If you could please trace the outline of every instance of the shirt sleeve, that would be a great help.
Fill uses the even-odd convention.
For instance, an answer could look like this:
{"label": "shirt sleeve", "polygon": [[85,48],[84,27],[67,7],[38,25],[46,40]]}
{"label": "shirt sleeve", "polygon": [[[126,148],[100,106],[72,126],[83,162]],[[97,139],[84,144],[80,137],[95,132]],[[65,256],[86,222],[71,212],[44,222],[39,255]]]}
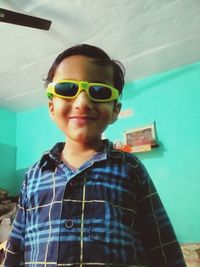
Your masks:
{"label": "shirt sleeve", "polygon": [[137,171],[136,171],[138,180],[137,197],[139,220],[140,229],[141,237],[146,256],[151,267],[186,267],[182,252],[172,225],[164,207],[156,189],[151,179],[144,166],[140,162],[138,164]]}
{"label": "shirt sleeve", "polygon": [[26,212],[25,208],[26,196],[26,181],[24,181],[20,194],[18,204],[18,206],[15,218],[13,222],[10,234],[7,243],[5,251],[5,256],[3,264],[3,267],[9,267],[20,266],[20,267],[24,266],[24,244],[25,228]]}

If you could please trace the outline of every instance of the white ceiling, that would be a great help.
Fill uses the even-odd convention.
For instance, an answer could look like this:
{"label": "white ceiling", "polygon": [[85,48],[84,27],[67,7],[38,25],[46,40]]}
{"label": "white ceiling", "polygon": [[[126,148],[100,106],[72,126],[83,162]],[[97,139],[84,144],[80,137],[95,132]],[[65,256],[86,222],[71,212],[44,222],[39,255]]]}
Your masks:
{"label": "white ceiling", "polygon": [[126,66],[126,81],[141,79],[150,75],[174,68],[200,60],[200,0],[194,0],[80,0],[0,0],[0,7],[11,10],[51,20],[52,24],[50,30],[46,31],[4,23],[0,23],[0,107],[4,107],[17,112],[37,107],[46,103],[46,97],[44,96],[43,79],[56,56],[66,48],[79,43],[86,43],[96,45],[102,48],[114,58],[119,60]]}

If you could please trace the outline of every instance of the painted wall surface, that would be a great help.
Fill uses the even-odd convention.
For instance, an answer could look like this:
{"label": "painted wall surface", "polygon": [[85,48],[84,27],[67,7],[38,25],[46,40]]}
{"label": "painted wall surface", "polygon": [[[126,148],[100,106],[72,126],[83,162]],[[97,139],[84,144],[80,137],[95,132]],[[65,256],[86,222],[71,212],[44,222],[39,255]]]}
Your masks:
{"label": "painted wall surface", "polygon": [[16,168],[16,114],[6,109],[0,108],[0,122],[1,127],[0,132],[0,188],[2,188],[8,190],[10,195],[14,195],[18,194],[17,190],[16,189],[16,178],[15,174]]}
{"label": "painted wall surface", "polygon": [[16,113],[13,112],[3,108],[0,108],[0,143],[11,145],[11,146],[15,146],[16,144]]}
{"label": "painted wall surface", "polygon": [[120,132],[119,129],[127,130],[147,125],[155,121],[157,127],[157,131],[160,147],[152,150],[152,152],[140,153],[137,154],[147,168],[159,192],[174,226],[179,239],[184,242],[200,241],[200,207],[199,209],[200,197],[199,191],[200,185],[200,93],[200,63],[158,75],[137,82],[127,84],[124,93],[124,101],[123,110],[133,109],[133,116],[128,118],[120,119],[105,133],[106,137],[116,140],[123,140],[123,131]]}
{"label": "painted wall surface", "polygon": [[[199,110],[200,104],[200,62],[172,71],[153,76],[140,81],[127,84],[124,92],[122,113],[125,114],[127,110],[132,110],[133,116],[121,118],[105,132],[105,136],[113,141],[118,140],[123,140],[124,131],[156,122],[158,139],[160,146],[149,152],[138,154],[148,170],[159,192],[163,202],[171,219],[180,242],[200,242],[200,234],[199,229],[200,225],[199,210],[200,196],[199,192],[200,184],[200,166],[199,162],[200,156],[200,114]],[[47,107],[17,114],[17,145],[18,149],[17,160],[17,171],[23,170],[32,164],[40,157],[41,153],[50,147],[56,142],[65,140],[63,135],[49,119]]]}
{"label": "painted wall surface", "polygon": [[0,188],[2,188],[8,191],[8,195],[13,196],[14,196],[18,195],[18,191],[16,187],[16,182],[17,184],[16,178],[16,174],[15,176],[16,170],[16,147],[5,144],[0,144]]}
{"label": "painted wall surface", "polygon": [[53,146],[57,142],[66,140],[65,139],[64,135],[60,132],[52,121],[49,117],[48,112],[48,107],[43,107],[36,109],[25,112],[17,113],[17,136],[16,140],[18,149],[17,162],[17,170],[23,169],[28,167],[36,161],[39,160],[43,152],[44,152]]}

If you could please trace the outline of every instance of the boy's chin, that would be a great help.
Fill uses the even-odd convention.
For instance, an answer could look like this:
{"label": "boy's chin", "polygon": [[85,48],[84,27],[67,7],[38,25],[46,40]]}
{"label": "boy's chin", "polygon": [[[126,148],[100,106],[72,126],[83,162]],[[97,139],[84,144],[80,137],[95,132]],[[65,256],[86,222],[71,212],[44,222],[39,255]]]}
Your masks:
{"label": "boy's chin", "polygon": [[93,146],[98,146],[102,144],[102,138],[101,134],[100,136],[94,136],[96,137],[85,135],[80,135],[75,138],[73,138],[67,137],[67,142],[74,142],[81,145],[85,145],[95,147]]}

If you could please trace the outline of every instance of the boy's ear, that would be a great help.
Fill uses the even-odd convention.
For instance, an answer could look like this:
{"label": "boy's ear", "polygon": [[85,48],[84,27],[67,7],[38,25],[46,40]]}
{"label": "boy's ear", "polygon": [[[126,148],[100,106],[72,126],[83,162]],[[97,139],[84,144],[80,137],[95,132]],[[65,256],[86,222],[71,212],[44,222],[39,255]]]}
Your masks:
{"label": "boy's ear", "polygon": [[120,112],[122,104],[119,102],[118,102],[114,103],[114,104],[112,116],[110,123],[111,124],[113,124],[118,118],[118,116]]}
{"label": "boy's ear", "polygon": [[54,105],[53,100],[49,100],[48,103],[49,110],[49,114],[52,120],[53,118],[54,120]]}

